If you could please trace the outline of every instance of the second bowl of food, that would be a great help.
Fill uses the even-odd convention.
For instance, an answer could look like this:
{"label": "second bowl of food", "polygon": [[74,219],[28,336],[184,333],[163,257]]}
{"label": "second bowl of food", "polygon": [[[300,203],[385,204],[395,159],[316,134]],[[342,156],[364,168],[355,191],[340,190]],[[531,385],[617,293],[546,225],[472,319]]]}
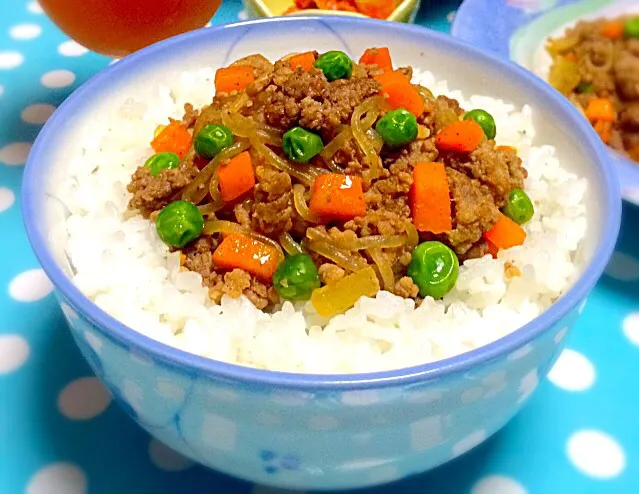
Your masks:
{"label": "second bowl of food", "polygon": [[[610,163],[617,168],[623,196],[628,201],[639,204],[639,4],[633,0],[563,0],[554,2],[497,0],[466,0],[458,12],[452,27],[453,35],[486,50],[493,50],[525,67],[547,81],[566,96],[586,117],[610,149]],[[490,30],[478,30],[475,25],[483,19],[495,27]]]}
{"label": "second bowl of food", "polygon": [[80,350],[123,408],[147,431],[184,455],[220,471],[266,484],[299,489],[342,489],[374,485],[428,470],[468,451],[496,432],[519,410],[548,371],[613,250],[620,221],[620,197],[615,175],[605,164],[607,152],[589,125],[563,97],[526,71],[445,36],[408,25],[365,20],[290,17],[207,29],[168,40],[120,61],[75,92],[46,124],[31,152],[24,179],[24,216],[31,244],[53,284]]}

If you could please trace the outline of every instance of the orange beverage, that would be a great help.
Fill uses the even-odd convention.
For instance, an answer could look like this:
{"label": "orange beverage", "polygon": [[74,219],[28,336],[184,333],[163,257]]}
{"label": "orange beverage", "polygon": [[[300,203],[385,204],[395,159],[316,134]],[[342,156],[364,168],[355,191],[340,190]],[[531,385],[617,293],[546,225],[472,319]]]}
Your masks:
{"label": "orange beverage", "polygon": [[57,25],[69,36],[85,47],[108,56],[122,57],[153,43],[172,36],[205,26],[220,6],[221,0],[39,0],[44,10]]}

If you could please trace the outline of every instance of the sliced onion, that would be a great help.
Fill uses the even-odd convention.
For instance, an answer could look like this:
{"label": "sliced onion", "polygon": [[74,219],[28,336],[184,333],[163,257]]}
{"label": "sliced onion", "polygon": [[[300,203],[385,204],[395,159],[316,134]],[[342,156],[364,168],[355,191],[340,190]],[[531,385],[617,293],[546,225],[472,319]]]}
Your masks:
{"label": "sliced onion", "polygon": [[368,266],[366,260],[359,256],[354,256],[349,253],[334,246],[326,242],[320,242],[312,241],[307,243],[308,249],[334,262],[338,266],[350,272],[355,272]]}
{"label": "sliced onion", "polygon": [[323,219],[311,213],[307,204],[304,196],[306,190],[304,186],[300,184],[293,185],[293,193],[294,205],[299,216],[305,221],[312,223],[321,223]]}
{"label": "sliced onion", "polygon": [[279,241],[284,250],[287,254],[291,255],[300,254],[304,253],[304,250],[299,243],[296,242],[291,235],[287,232],[283,232],[279,237]]}
{"label": "sliced onion", "polygon": [[376,265],[378,269],[382,279],[382,283],[385,290],[392,290],[394,283],[394,275],[390,264],[387,258],[384,254],[381,249],[374,248],[367,251]]}

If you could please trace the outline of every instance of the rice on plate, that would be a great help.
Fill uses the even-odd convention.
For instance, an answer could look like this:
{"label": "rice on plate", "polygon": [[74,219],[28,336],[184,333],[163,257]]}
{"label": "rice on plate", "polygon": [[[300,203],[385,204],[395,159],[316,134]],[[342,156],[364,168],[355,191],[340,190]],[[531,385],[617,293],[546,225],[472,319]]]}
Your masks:
{"label": "rice on plate", "polygon": [[149,219],[130,209],[131,193],[126,189],[136,171],[154,152],[148,144],[159,126],[167,125],[167,117],[182,120],[186,102],[198,108],[209,104],[214,96],[216,70],[206,67],[151,89],[144,100],[122,99],[122,106],[99,116],[81,134],[82,156],[73,159],[64,178],[55,184],[55,195],[69,211],[65,224],[56,226],[68,234],[67,254],[74,284],[98,306],[129,327],[167,345],[216,360],[270,370],[310,373],[353,373],[397,369],[448,358],[489,343],[508,334],[537,317],[570,287],[577,273],[574,261],[586,231],[585,203],[586,180],[564,170],[551,146],[533,146],[535,131],[530,107],[517,108],[502,100],[480,95],[463,95],[429,72],[412,70],[412,83],[429,88],[432,93],[459,101],[461,108],[481,108],[493,116],[497,129],[496,144],[513,147],[527,172],[523,188],[534,204],[533,218],[521,225],[526,235],[523,244],[460,262],[456,283],[442,298],[401,296],[380,289],[374,297],[361,296],[352,308],[331,317],[320,316],[311,301],[281,301],[265,310],[258,309],[248,298],[222,295],[218,303],[199,273],[185,269],[183,254],[167,246],[158,235],[153,214]]}

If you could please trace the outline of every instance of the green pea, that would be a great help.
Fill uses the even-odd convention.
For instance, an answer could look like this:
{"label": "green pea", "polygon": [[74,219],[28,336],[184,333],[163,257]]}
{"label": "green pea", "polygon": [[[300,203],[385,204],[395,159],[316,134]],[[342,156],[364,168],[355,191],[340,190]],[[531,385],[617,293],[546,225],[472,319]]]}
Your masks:
{"label": "green pea", "polygon": [[169,204],[162,209],[157,216],[156,221],[156,229],[159,236],[166,244],[176,248],[181,248],[190,242],[198,238],[202,232],[204,225],[203,217],[198,208],[193,204],[187,201],[179,200]]}
{"label": "green pea", "polygon": [[231,130],[226,125],[208,124],[200,130],[195,139],[194,144],[195,150],[200,157],[210,159],[217,155],[223,150],[233,144],[234,140]]}
{"label": "green pea", "polygon": [[314,64],[314,67],[319,68],[324,74],[328,81],[333,81],[339,79],[347,79],[351,77],[353,68],[352,60],[343,51],[330,51],[320,55]]}
{"label": "green pea", "polygon": [[494,139],[496,135],[496,125],[493,116],[489,113],[484,110],[478,109],[467,112],[464,117],[464,120],[472,119],[479,124],[488,139]]}
{"label": "green pea", "polygon": [[581,81],[577,86],[575,90],[576,90],[577,93],[582,94],[590,94],[594,93],[594,86],[591,84],[584,81]]}
{"label": "green pea", "polygon": [[518,224],[522,224],[530,220],[534,214],[534,209],[533,204],[526,192],[520,189],[515,189],[511,191],[507,204],[503,208],[503,213]]}
{"label": "green pea", "polygon": [[295,301],[308,300],[311,296],[313,290],[320,287],[320,282],[317,269],[310,256],[306,254],[296,254],[286,258],[284,261],[279,264],[273,275],[273,285],[276,291],[282,298]]}
{"label": "green pea", "polygon": [[639,17],[635,17],[627,20],[624,25],[624,35],[629,38],[639,38]]}
{"label": "green pea", "polygon": [[282,148],[286,155],[293,161],[300,163],[305,163],[318,154],[323,148],[323,143],[321,137],[300,127],[294,127],[286,132],[283,136],[282,141]]}
{"label": "green pea", "polygon": [[419,292],[422,297],[430,296],[436,299],[440,299],[452,289],[456,282],[458,276],[459,262],[455,253],[448,247],[442,243],[437,241],[429,241],[419,244],[412,253],[412,258],[408,266],[408,274],[419,288]]}
{"label": "green pea", "polygon": [[150,175],[154,177],[158,176],[161,170],[168,169],[173,169],[177,167],[180,163],[180,159],[178,155],[174,153],[170,152],[162,152],[154,155],[147,159],[144,166],[150,168]]}
{"label": "green pea", "polygon": [[391,147],[400,147],[413,141],[417,138],[418,132],[418,126],[416,117],[404,108],[399,108],[385,114],[376,124],[375,129],[382,138],[385,144]]}

